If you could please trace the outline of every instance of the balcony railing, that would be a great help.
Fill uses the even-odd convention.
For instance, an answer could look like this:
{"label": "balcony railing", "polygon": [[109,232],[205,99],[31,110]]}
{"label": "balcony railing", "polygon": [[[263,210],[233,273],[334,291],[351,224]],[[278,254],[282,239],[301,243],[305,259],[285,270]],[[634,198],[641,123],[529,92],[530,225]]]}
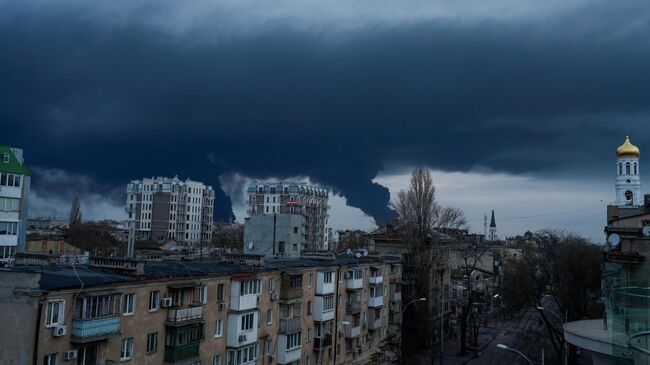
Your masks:
{"label": "balcony railing", "polygon": [[287,334],[294,333],[301,331],[301,320],[300,316],[295,318],[287,319],[280,319],[279,326],[279,332],[283,334]]}
{"label": "balcony railing", "polygon": [[346,312],[349,314],[353,314],[360,313],[361,309],[361,303],[359,302],[348,302],[346,305]]}
{"label": "balcony railing", "polygon": [[360,336],[361,331],[361,327],[360,325],[356,327],[351,327],[351,325],[347,325],[346,327],[345,325],[345,337],[348,338],[352,338]]}
{"label": "balcony railing", "polygon": [[322,348],[326,348],[332,345],[332,334],[324,334],[323,338],[319,337],[315,337],[314,340],[314,350],[318,351]]}
{"label": "balcony railing", "polygon": [[354,289],[359,289],[363,288],[363,279],[359,278],[360,279],[355,279],[351,278],[347,280],[347,289],[356,290]]}
{"label": "balcony railing", "polygon": [[392,292],[390,296],[390,301],[394,302],[397,301],[401,301],[402,299],[401,292]]}
{"label": "balcony railing", "polygon": [[299,299],[303,297],[303,293],[302,288],[281,288],[280,291],[280,300],[290,300]]}
{"label": "balcony railing", "polygon": [[383,296],[380,296],[376,297],[370,297],[368,301],[368,307],[370,307],[374,308],[383,306]]}
{"label": "balcony railing", "polygon": [[119,333],[120,329],[120,318],[118,314],[114,316],[84,320],[74,319],[72,322],[72,340],[75,342],[85,342],[109,337],[110,336]]}
{"label": "balcony railing", "polygon": [[382,322],[381,318],[378,319],[370,320],[369,319],[368,325],[368,329],[371,330],[377,330],[381,328]]}
{"label": "balcony railing", "polygon": [[191,343],[186,345],[169,347],[165,347],[164,360],[166,362],[171,362],[171,363],[199,356],[199,342]]}
{"label": "balcony railing", "polygon": [[167,320],[169,324],[182,324],[193,321],[202,320],[202,312],[203,308],[202,305],[197,305],[184,308],[170,308],[168,312]]}
{"label": "balcony railing", "polygon": [[371,276],[369,279],[369,284],[374,285],[379,285],[383,284],[383,276]]}

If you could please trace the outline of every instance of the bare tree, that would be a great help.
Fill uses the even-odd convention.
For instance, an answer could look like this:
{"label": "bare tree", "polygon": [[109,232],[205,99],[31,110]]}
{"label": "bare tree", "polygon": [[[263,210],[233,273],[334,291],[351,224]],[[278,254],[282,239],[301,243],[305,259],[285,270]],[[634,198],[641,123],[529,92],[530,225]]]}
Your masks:
{"label": "bare tree", "polygon": [[[450,227],[456,228],[465,225],[465,219],[461,209],[441,207],[435,200],[435,186],[428,170],[421,168],[416,168],[412,173],[409,188],[399,192],[396,198],[391,204],[392,208],[398,213],[402,238],[407,248],[407,253],[405,258],[404,275],[407,284],[404,301],[410,301],[417,298],[424,297],[428,298],[428,305],[418,307],[412,310],[419,312],[417,316],[406,316],[402,319],[404,323],[404,331],[402,335],[402,345],[409,348],[422,341],[428,346],[431,346],[435,336],[435,332],[439,326],[434,325],[435,321],[434,304],[438,302],[443,285],[442,280],[438,280],[444,271],[444,267],[448,258],[438,246],[439,239],[435,228]],[[411,354],[413,351],[401,352]],[[433,351],[431,355],[433,360]]]}

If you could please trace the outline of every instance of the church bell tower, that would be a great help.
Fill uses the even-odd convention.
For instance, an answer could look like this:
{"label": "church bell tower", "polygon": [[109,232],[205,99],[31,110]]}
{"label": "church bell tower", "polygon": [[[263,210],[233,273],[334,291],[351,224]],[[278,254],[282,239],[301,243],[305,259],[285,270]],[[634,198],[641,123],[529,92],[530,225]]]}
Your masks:
{"label": "church bell tower", "polygon": [[639,148],[633,145],[627,136],[625,142],[616,149],[616,169],[617,173],[615,186],[616,190],[616,200],[615,205],[622,206],[637,206],[643,204],[643,197],[641,191],[640,168],[639,160],[640,154]]}

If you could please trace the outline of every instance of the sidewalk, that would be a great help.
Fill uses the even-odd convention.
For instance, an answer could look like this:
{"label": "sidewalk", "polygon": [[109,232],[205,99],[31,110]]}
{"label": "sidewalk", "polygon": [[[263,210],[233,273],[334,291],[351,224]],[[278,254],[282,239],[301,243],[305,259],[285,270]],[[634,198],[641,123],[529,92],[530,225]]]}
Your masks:
{"label": "sidewalk", "polygon": [[[466,347],[466,354],[462,356],[458,354],[461,346],[460,335],[456,341],[452,338],[446,339],[446,340],[443,346],[444,351],[443,364],[448,365],[462,365],[473,359],[488,346],[491,345],[492,342],[499,330],[493,327],[488,327],[479,329],[478,346],[470,346],[468,339]],[[458,334],[459,329],[456,329]]]}

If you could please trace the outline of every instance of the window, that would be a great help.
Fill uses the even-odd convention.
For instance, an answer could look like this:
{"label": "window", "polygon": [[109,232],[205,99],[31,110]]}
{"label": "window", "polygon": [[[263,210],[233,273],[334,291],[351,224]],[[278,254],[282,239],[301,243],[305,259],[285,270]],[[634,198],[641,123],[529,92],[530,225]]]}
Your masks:
{"label": "window", "polygon": [[634,163],[634,175],[637,175],[637,163]]}
{"label": "window", "polygon": [[198,290],[199,290],[199,301],[204,304],[207,304],[207,287],[205,286],[200,286]]}
{"label": "window", "polygon": [[323,297],[323,311],[329,311],[334,310],[334,296],[332,295],[328,296]]}
{"label": "window", "polygon": [[266,320],[267,325],[271,325],[272,323],[272,309],[268,309],[267,311]]}
{"label": "window", "polygon": [[217,289],[217,302],[223,302],[225,301],[224,294],[224,284],[218,284]]}
{"label": "window", "polygon": [[10,158],[9,153],[3,153],[3,161],[4,163],[8,163],[10,162]]}
{"label": "window", "polygon": [[261,290],[260,280],[250,280],[248,281],[244,281],[240,282],[240,295],[260,294]]}
{"label": "window", "polygon": [[147,354],[154,353],[157,351],[158,337],[158,333],[156,332],[154,333],[149,333],[147,336],[147,345],[146,350]]}
{"label": "window", "polygon": [[311,341],[312,333],[312,329],[310,328],[308,328],[307,331],[306,339],[307,343],[310,343]]}
{"label": "window", "polygon": [[338,295],[338,306],[342,306],[342,301],[343,303],[342,299],[342,295]]}
{"label": "window", "polygon": [[224,320],[220,319],[215,322],[215,332],[214,337],[222,337],[223,335],[223,321]]}
{"label": "window", "polygon": [[269,280],[269,292],[273,292],[275,289],[275,279],[271,278]]}
{"label": "window", "polygon": [[630,173],[630,164],[628,161],[626,164],[626,174],[629,175]]}
{"label": "window", "polygon": [[55,353],[47,355],[44,358],[43,364],[46,365],[57,365],[59,364],[58,359],[59,354],[58,353]]}
{"label": "window", "polygon": [[241,317],[241,331],[245,331],[250,330],[254,327],[254,314],[256,313],[248,313],[250,314],[246,314]]}
{"label": "window", "polygon": [[129,294],[125,294],[123,297],[123,314],[126,315],[133,315],[135,310],[135,296],[134,292]]}
{"label": "window", "polygon": [[0,211],[14,212],[18,212],[20,208],[20,199],[14,198],[10,198],[0,197]]}
{"label": "window", "polygon": [[290,287],[293,288],[301,288],[302,286],[302,276],[292,276],[290,282]]}
{"label": "window", "polygon": [[308,301],[307,304],[307,315],[311,315],[312,313],[312,301]]}
{"label": "window", "polygon": [[308,288],[311,288],[312,287],[313,275],[311,272],[308,276]]}
{"label": "window", "polygon": [[311,365],[311,356],[307,356],[306,359],[306,365]]}
{"label": "window", "polygon": [[155,311],[159,310],[160,306],[160,291],[151,291],[149,297],[149,311]]}
{"label": "window", "polygon": [[214,357],[213,364],[214,365],[221,365],[221,355],[217,355]]}
{"label": "window", "polygon": [[246,363],[255,361],[257,358],[257,344],[253,344],[255,345],[250,346],[237,350],[232,349],[228,351],[228,365],[240,365]]}
{"label": "window", "polygon": [[266,352],[268,355],[272,355],[273,351],[273,343],[272,339],[268,338],[266,342]]}
{"label": "window", "polygon": [[122,340],[121,345],[120,360],[125,361],[125,360],[129,360],[133,358],[133,338],[127,338]]}
{"label": "window", "polygon": [[341,345],[339,344],[337,344],[336,349],[336,355],[337,357],[340,356],[341,352]]}
{"label": "window", "polygon": [[331,272],[327,272],[323,273],[323,282],[326,283],[332,283],[333,281],[333,273]]}
{"label": "window", "polygon": [[300,347],[301,345],[301,332],[297,332],[297,333],[287,335],[286,349],[289,350]]}
{"label": "window", "polygon": [[47,303],[46,312],[46,321],[45,323],[47,327],[58,325],[64,323],[64,300],[58,300],[56,301],[51,301]]}
{"label": "window", "polygon": [[0,222],[0,235],[17,235],[18,231],[18,222]]}
{"label": "window", "polygon": [[293,233],[296,233],[297,235],[298,231],[298,227],[293,227]]}

